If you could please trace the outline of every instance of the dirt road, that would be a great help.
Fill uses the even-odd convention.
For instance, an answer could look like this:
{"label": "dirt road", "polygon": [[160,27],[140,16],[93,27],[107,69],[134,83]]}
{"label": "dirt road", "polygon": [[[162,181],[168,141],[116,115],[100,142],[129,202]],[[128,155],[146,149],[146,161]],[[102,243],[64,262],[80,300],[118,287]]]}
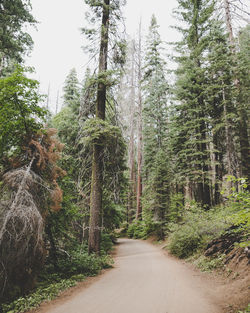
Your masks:
{"label": "dirt road", "polygon": [[120,239],[116,260],[115,267],[103,275],[88,287],[66,299],[44,308],[41,312],[54,313],[220,313],[220,308],[215,304],[216,299],[213,288],[208,282],[204,283],[203,279],[194,271],[190,269],[184,264],[171,257],[167,257],[161,249],[147,242],[136,240]]}

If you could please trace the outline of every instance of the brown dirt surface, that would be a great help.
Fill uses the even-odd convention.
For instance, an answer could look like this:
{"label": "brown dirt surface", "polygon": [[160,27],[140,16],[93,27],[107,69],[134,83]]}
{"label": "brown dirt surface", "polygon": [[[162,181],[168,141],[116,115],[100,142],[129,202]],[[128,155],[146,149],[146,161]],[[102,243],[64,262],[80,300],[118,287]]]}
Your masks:
{"label": "brown dirt surface", "polygon": [[159,313],[229,313],[236,304],[236,298],[233,300],[234,295],[238,293],[243,285],[246,286],[247,278],[231,280],[232,284],[227,280],[202,273],[186,263],[166,254],[160,247],[155,246],[148,242],[138,240],[124,239],[119,239],[114,268],[105,272],[101,275],[97,277],[88,279],[67,291],[61,294],[61,296],[52,302],[44,304],[38,309],[32,312],[41,313]]}

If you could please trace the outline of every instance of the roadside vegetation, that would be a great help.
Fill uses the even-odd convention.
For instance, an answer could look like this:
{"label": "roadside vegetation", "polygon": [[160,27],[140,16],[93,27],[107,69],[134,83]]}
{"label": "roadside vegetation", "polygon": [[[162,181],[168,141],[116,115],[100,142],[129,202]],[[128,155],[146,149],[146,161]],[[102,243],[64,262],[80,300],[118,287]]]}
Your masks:
{"label": "roadside vegetation", "polygon": [[[0,257],[0,310],[7,313],[22,312],[38,305],[42,301],[52,299],[63,290],[88,276],[96,275],[104,268],[111,266],[112,262],[108,254],[116,240],[115,231],[123,226],[124,232],[131,238],[146,238],[153,236],[160,241],[167,239],[167,249],[178,258],[193,260],[200,269],[207,271],[223,267],[234,258],[249,257],[250,204],[249,131],[249,113],[250,29],[248,8],[239,0],[177,0],[174,14],[181,37],[179,41],[171,44],[173,53],[171,58],[161,37],[156,15],[152,15],[146,37],[141,33],[142,25],[138,25],[137,37],[127,38],[121,11],[126,0],[84,0],[88,10],[82,33],[88,41],[84,52],[89,54],[89,66],[80,80],[75,69],[71,70],[65,79],[61,107],[58,99],[51,110],[49,98],[39,93],[39,81],[30,78],[33,70],[26,67],[24,60],[33,43],[24,26],[37,24],[32,15],[32,0],[2,0],[0,6]],[[242,28],[234,29],[236,16],[242,20]],[[175,62],[174,70],[166,62]]]}

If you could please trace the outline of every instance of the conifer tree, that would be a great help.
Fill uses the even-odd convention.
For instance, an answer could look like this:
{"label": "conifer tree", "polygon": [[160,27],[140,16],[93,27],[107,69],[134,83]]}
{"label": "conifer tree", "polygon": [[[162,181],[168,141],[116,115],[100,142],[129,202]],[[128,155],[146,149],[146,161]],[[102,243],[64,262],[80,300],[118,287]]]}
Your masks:
{"label": "conifer tree", "polygon": [[146,51],[143,80],[144,105],[143,112],[143,123],[144,159],[145,192],[151,199],[151,208],[153,215],[155,221],[163,222],[167,203],[166,199],[168,196],[169,191],[166,185],[167,177],[167,130],[168,124],[167,95],[168,85],[166,80],[165,67],[165,63],[161,55],[162,43],[158,30],[159,27],[156,20],[154,14],[152,17],[146,44]]}
{"label": "conifer tree", "polygon": [[210,165],[210,142],[211,138],[208,135],[208,126],[207,105],[204,93],[206,86],[205,71],[205,58],[207,50],[207,45],[210,39],[208,30],[211,26],[211,19],[214,12],[214,1],[193,0],[191,1],[182,0],[178,0],[179,6],[176,12],[178,18],[185,22],[186,28],[177,27],[183,36],[182,41],[178,44],[177,48],[180,54],[178,59],[179,67],[176,72],[177,78],[175,93],[176,100],[180,103],[176,105],[175,122],[177,127],[175,135],[174,151],[178,158],[178,167],[181,173],[182,180],[187,177],[191,185],[193,197],[205,206],[211,206],[210,179],[209,175]]}
{"label": "conifer tree", "polygon": [[[106,142],[102,135],[106,135],[106,132],[110,134],[115,129],[107,125],[109,123],[104,122],[106,115],[108,92],[108,88],[114,84],[112,80],[112,71],[108,71],[109,55],[108,49],[110,41],[110,36],[116,32],[116,22],[121,19],[120,9],[124,1],[116,0],[105,0],[101,1],[91,0],[84,0],[90,7],[93,14],[91,19],[93,26],[96,26],[96,22],[100,22],[99,51],[97,82],[96,111],[94,125],[91,125],[96,132],[103,131],[103,134],[97,134],[93,139],[92,172],[90,206],[89,246],[89,253],[100,253],[100,246],[101,222],[103,202],[103,183],[105,142]],[[123,57],[122,49],[124,45],[116,40],[115,39],[113,49],[115,52],[114,62],[122,61]],[[83,29],[84,33],[93,41],[94,37],[93,35],[98,34],[99,30],[95,29]]]}
{"label": "conifer tree", "polygon": [[76,70],[73,68],[70,72],[66,78],[65,83],[63,89],[64,93],[63,98],[63,106],[68,106],[76,113],[80,112],[79,111],[80,101],[80,88]]}

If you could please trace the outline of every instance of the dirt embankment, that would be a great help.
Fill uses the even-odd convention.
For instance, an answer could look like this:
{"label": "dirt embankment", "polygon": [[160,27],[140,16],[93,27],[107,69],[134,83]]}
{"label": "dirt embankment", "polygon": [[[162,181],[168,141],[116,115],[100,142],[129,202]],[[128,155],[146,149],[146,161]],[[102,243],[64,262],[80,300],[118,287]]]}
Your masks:
{"label": "dirt embankment", "polygon": [[233,231],[233,226],[228,232],[224,234],[220,237],[212,241],[208,246],[205,252],[205,256],[214,256],[217,254],[225,254],[225,267],[223,273],[221,273],[222,285],[221,289],[224,289],[225,297],[225,302],[224,313],[231,313],[236,312],[240,309],[244,309],[250,302],[250,257],[249,248],[245,248],[235,247],[235,243],[237,243],[241,238],[242,234]]}

